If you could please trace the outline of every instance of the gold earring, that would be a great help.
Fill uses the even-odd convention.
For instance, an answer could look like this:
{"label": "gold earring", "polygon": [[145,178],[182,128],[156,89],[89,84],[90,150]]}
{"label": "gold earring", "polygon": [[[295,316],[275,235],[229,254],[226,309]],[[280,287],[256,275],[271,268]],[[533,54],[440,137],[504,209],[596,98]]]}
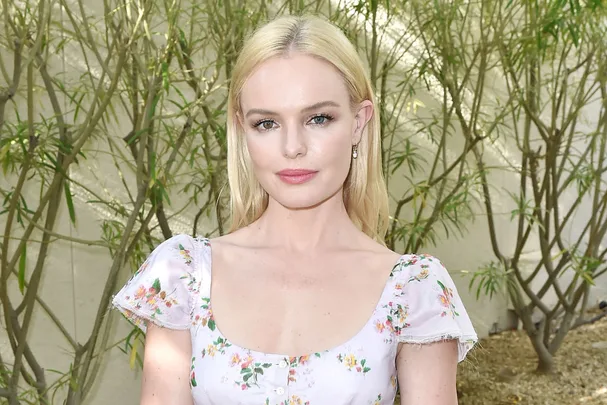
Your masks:
{"label": "gold earring", "polygon": [[358,156],[358,145],[353,145],[352,150],[352,156],[355,160]]}

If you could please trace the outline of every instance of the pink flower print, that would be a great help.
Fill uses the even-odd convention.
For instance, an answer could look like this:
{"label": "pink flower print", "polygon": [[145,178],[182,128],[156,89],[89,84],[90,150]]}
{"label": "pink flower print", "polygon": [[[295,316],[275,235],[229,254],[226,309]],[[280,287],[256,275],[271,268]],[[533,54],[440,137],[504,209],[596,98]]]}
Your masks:
{"label": "pink flower print", "polygon": [[288,381],[291,382],[296,382],[296,369],[292,368],[289,370],[289,374]]}
{"label": "pink flower print", "polygon": [[146,294],[146,290],[144,286],[142,285],[140,285],[135,294],[135,297],[133,297],[137,300],[140,300],[144,298]]}
{"label": "pink flower print", "polygon": [[241,364],[241,369],[245,369],[249,367],[253,361],[253,359],[249,354],[246,359],[245,358]]}
{"label": "pink flower print", "polygon": [[389,328],[398,336],[401,333],[402,329],[406,328],[410,326],[406,321],[408,317],[408,312],[409,308],[405,305],[396,304],[392,302],[390,302],[383,307],[389,310],[385,325]]}
{"label": "pink flower print", "polygon": [[442,294],[438,295],[442,306],[446,308],[441,314],[442,318],[443,317],[450,315],[454,318],[460,314],[456,310],[452,300],[454,296],[453,292],[451,288],[447,288],[441,281],[437,280],[437,284],[438,283],[442,290]]}

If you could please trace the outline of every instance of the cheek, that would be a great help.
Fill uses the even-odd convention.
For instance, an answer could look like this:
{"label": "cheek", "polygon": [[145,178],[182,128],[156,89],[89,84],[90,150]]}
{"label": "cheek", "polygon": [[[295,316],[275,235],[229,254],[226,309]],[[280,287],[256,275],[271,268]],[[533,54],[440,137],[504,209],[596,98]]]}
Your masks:
{"label": "cheek", "polygon": [[246,139],[248,151],[254,168],[264,168],[271,164],[272,161],[276,159],[275,153],[271,147],[265,142],[261,139],[247,135]]}
{"label": "cheek", "polygon": [[351,142],[350,138],[340,134],[340,136],[336,136],[317,142],[316,155],[319,156],[326,167],[330,167],[334,170],[341,172],[346,172],[349,170],[351,154]]}

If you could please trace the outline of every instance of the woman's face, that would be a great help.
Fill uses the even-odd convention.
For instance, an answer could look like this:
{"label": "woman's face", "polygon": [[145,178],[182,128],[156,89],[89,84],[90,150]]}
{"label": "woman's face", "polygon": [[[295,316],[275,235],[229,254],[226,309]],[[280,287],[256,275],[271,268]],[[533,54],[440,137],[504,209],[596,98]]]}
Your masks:
{"label": "woman's face", "polygon": [[289,209],[299,209],[312,207],[340,193],[349,171],[352,158],[352,146],[359,142],[364,126],[372,116],[372,103],[366,100],[352,109],[347,88],[337,69],[327,62],[301,53],[293,53],[287,57],[277,57],[264,62],[255,71],[242,88],[240,122],[245,131],[247,144],[256,177],[271,198]]}

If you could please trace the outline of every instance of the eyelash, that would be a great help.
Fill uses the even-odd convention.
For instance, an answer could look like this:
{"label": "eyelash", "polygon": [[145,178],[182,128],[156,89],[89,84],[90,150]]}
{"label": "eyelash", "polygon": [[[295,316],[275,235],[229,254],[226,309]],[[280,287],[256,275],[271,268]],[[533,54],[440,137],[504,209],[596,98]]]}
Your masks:
{"label": "eyelash", "polygon": [[[327,120],[322,124],[315,124],[319,126],[324,126],[328,124],[330,122],[334,120],[334,116],[327,114],[321,113],[323,114],[318,114],[311,117],[308,121],[308,122],[320,117],[324,118]],[[262,131],[270,131],[267,129],[260,128],[261,124],[265,123],[266,122],[273,122],[273,120],[267,119],[262,119],[257,121],[251,126],[255,129]]]}

